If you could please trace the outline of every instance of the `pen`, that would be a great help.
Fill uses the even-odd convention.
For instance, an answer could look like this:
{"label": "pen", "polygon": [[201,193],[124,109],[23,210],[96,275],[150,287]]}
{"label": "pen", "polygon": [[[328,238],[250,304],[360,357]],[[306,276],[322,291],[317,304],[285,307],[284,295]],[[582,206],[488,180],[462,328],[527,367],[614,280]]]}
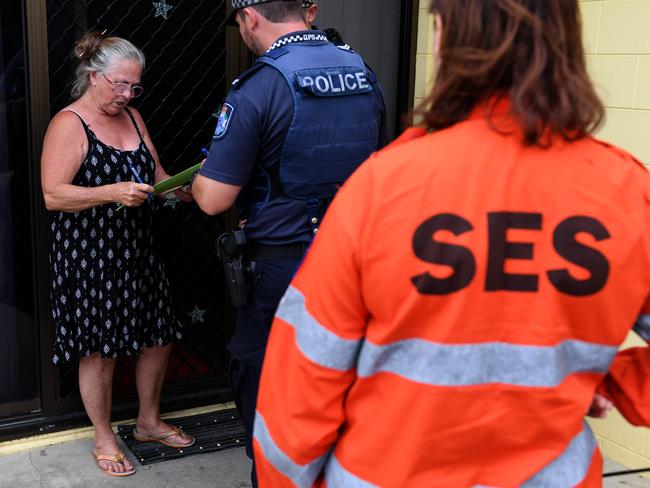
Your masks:
{"label": "pen", "polygon": [[[144,183],[141,178],[137,171],[135,169],[130,161],[126,161],[137,182],[141,184],[145,184]],[[149,192],[147,197],[149,202],[151,203],[153,201],[153,197]]]}
{"label": "pen", "polygon": [[[127,160],[127,163],[137,182],[141,184],[143,184],[143,182],[140,176],[133,166],[131,162]],[[153,197],[149,192],[147,196],[149,202],[152,203],[153,199]],[[123,208],[127,208],[123,205],[119,205],[116,210],[119,210]]]}

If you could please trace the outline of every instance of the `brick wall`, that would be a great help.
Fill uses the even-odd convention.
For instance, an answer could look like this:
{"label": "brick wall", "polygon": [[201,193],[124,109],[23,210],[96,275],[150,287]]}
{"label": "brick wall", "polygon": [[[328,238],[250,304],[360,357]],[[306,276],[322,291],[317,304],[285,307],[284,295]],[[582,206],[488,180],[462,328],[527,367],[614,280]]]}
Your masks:
{"label": "brick wall", "polygon": [[648,25],[650,21],[650,0],[580,0],[583,17],[585,43],[589,68],[597,88],[607,107],[607,120],[598,137],[609,140],[631,152],[645,163],[650,165],[650,29]]}
{"label": "brick wall", "polygon": [[416,59],[416,70],[414,96],[414,106],[417,107],[423,100],[430,89],[434,74],[434,67],[432,54],[433,48],[433,17],[428,13],[429,0],[420,0]]}

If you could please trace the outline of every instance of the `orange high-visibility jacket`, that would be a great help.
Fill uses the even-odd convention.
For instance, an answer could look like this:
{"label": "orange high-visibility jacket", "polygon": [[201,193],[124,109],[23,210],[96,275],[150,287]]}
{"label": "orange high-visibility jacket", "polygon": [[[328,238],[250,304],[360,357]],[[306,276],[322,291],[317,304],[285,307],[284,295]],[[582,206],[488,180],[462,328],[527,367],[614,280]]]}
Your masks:
{"label": "orange high-visibility jacket", "polygon": [[[255,420],[254,444],[259,482],[262,487],[308,486],[349,487],[590,487],[601,486],[602,460],[584,416],[631,326],[650,338],[650,318],[647,303],[650,292],[650,176],[642,166],[623,151],[589,137],[572,143],[556,138],[549,149],[525,146],[505,103],[495,110],[492,129],[479,108],[468,120],[432,134],[405,134],[408,140],[377,153],[357,171],[339,192],[305,261],[278,308],[265,358]],[[649,424],[650,402],[640,407],[638,401],[650,395],[650,349],[623,353],[603,388],[634,422]]]}

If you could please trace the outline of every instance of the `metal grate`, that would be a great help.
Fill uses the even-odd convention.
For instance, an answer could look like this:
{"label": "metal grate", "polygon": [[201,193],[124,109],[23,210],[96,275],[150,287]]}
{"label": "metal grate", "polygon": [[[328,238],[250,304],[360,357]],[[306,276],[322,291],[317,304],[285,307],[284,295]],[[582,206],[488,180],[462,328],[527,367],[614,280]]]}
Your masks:
{"label": "metal grate", "polygon": [[[76,64],[72,55],[73,43],[86,32],[107,30],[107,34],[127,38],[146,53],[147,65],[142,80],[146,92],[132,104],[142,113],[163,165],[169,174],[173,174],[201,160],[201,148],[209,144],[216,123],[212,116],[226,92],[226,39],[224,23],[226,13],[225,0],[163,0],[134,2],[130,0],[47,0],[51,111],[53,115],[70,102],[69,93]],[[208,218],[193,204],[163,202],[156,213],[157,237],[171,283],[176,314],[185,327],[185,339],[175,347],[168,372],[168,380],[173,383],[198,378],[225,377],[228,357],[225,347],[230,331],[232,314],[228,302],[220,266],[213,253],[213,240],[227,225],[225,217]],[[78,395],[76,366],[72,364],[60,368],[60,397],[72,397]],[[119,360],[115,381],[117,390],[131,391],[133,387],[132,359]]]}
{"label": "metal grate", "polygon": [[140,463],[144,465],[156,463],[191,455],[219,451],[230,448],[243,447],[245,443],[245,432],[237,411],[233,409],[177,419],[166,419],[172,424],[180,427],[189,434],[195,437],[195,444],[187,448],[174,448],[165,446],[157,442],[150,442],[144,443],[136,441],[133,436],[134,425],[118,426],[118,434]]}

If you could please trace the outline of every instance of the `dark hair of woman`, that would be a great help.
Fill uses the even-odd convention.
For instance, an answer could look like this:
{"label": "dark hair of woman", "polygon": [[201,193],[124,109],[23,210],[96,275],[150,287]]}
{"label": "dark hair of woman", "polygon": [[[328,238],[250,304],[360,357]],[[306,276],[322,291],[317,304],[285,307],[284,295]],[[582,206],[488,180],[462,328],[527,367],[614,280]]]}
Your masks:
{"label": "dark hair of woman", "polygon": [[502,98],[510,98],[511,111],[523,129],[525,145],[548,145],[547,135],[556,134],[567,140],[576,140],[593,132],[600,124],[604,116],[604,108],[587,73],[582,40],[581,20],[577,0],[432,0],[431,10],[433,14],[439,14],[442,21],[442,33],[437,74],[433,91],[415,113],[423,117],[425,125],[431,130],[440,130],[464,120],[477,105],[482,105],[488,117],[495,104],[487,103]]}

